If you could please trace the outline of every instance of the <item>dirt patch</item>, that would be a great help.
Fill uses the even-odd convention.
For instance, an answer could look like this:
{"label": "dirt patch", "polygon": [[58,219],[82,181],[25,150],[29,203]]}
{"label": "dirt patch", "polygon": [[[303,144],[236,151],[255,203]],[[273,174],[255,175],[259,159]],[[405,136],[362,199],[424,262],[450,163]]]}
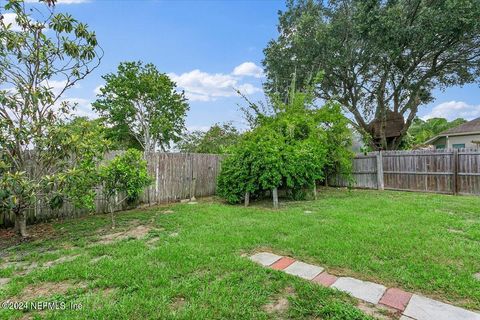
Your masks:
{"label": "dirt patch", "polygon": [[103,256],[99,256],[91,259],[90,262],[90,263],[94,264],[101,260],[110,258],[110,256],[108,255],[101,255]]}
{"label": "dirt patch", "polygon": [[0,278],[0,288],[4,286],[8,283],[10,282],[10,278]]}
{"label": "dirt patch", "polygon": [[400,313],[397,310],[386,307],[375,306],[375,305],[363,301],[359,301],[357,307],[364,313],[375,318],[375,319],[384,320],[398,319],[400,317]]}
{"label": "dirt patch", "polygon": [[477,273],[473,275],[476,280],[480,281],[480,272]]}
{"label": "dirt patch", "polygon": [[149,248],[152,249],[157,247],[157,244],[159,241],[160,240],[159,237],[156,237],[149,239],[146,243]]}
{"label": "dirt patch", "polygon": [[52,261],[49,261],[43,264],[44,267],[51,267],[61,263],[73,261],[75,259],[80,256],[78,253],[77,255],[69,256],[64,256]]}
{"label": "dirt patch", "polygon": [[15,269],[15,274],[21,275],[25,275],[31,272],[39,266],[36,262],[16,261],[9,261],[0,265],[1,270],[2,269],[11,268],[11,267]]}
{"label": "dirt patch", "polygon": [[146,236],[152,228],[148,226],[140,225],[136,227],[125,231],[109,234],[103,235],[97,243],[104,244],[109,244],[118,241],[131,238],[138,239],[140,239]]}
{"label": "dirt patch", "polygon": [[281,294],[277,296],[269,303],[263,306],[263,310],[269,314],[281,314],[285,313],[288,309],[290,305],[288,298],[289,297],[291,297],[295,295],[295,290],[291,287],[286,287]]}
{"label": "dirt patch", "polygon": [[458,234],[464,234],[464,231],[462,230],[450,228],[446,230],[449,231],[447,232]]}
{"label": "dirt patch", "polygon": [[117,288],[113,287],[108,287],[106,288],[95,288],[91,291],[94,293],[99,293],[104,297],[108,297],[114,295],[117,290]]}
{"label": "dirt patch", "polygon": [[175,237],[179,236],[179,233],[178,232],[174,232],[169,235],[171,237]]}
{"label": "dirt patch", "polygon": [[50,223],[41,223],[34,225],[28,225],[27,230],[29,237],[25,239],[17,236],[12,228],[8,229],[0,229],[0,257],[7,255],[4,249],[18,245],[24,242],[30,242],[43,239],[56,237],[62,234],[63,232],[55,229]]}
{"label": "dirt patch", "polygon": [[183,308],[186,303],[185,298],[183,297],[175,297],[170,304],[170,307],[174,310],[178,310]]}
{"label": "dirt patch", "polygon": [[176,213],[172,210],[165,210],[160,213],[164,214],[171,214]]}
{"label": "dirt patch", "polygon": [[31,301],[40,297],[48,297],[55,294],[64,294],[73,289],[78,288],[86,288],[86,284],[82,283],[73,283],[68,281],[58,282],[59,283],[49,282],[41,283],[37,285],[31,285],[26,287],[22,292],[12,300],[25,301]]}

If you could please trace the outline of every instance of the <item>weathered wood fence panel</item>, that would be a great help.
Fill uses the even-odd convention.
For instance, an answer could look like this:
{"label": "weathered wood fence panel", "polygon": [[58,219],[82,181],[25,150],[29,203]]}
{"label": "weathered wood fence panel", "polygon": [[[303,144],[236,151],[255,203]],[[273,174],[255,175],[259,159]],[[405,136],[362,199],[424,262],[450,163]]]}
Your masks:
{"label": "weathered wood fence panel", "polygon": [[351,181],[345,177],[339,176],[329,177],[329,184],[333,186],[349,186],[356,188],[378,189],[377,172],[377,160],[376,153],[372,152],[365,155],[363,154],[359,154],[353,159],[352,170],[353,179]]}
{"label": "weathered wood fence panel", "polygon": [[[358,154],[353,160],[353,183],[347,179],[335,177],[329,179],[331,185],[338,186],[348,186],[360,188],[380,189],[378,181],[383,181],[384,189],[427,192],[450,194],[480,195],[480,150],[459,149],[457,150],[437,150],[393,151],[376,152],[367,154]],[[377,176],[377,172],[381,172],[381,177]]]}
{"label": "weathered wood fence panel", "polygon": [[385,189],[416,191],[442,193],[454,193],[453,186],[453,178],[454,174],[453,167],[453,151],[433,150],[426,151],[416,151],[412,152],[392,151],[382,152],[383,159],[384,183]]}
{"label": "weathered wood fence panel", "polygon": [[457,173],[457,192],[460,194],[473,194],[480,195],[480,150],[472,151],[466,151],[458,150]]}
{"label": "weathered wood fence panel", "polygon": [[[165,153],[154,152],[146,155],[148,171],[153,180],[152,185],[145,190],[141,197],[140,203],[152,205],[159,203],[173,202],[194,197],[200,197],[214,195],[216,191],[216,182],[220,169],[221,155],[205,154]],[[45,202],[40,199],[36,204],[34,208],[28,211],[28,218],[29,223],[46,220],[78,217],[89,213],[84,209],[78,209],[67,202],[59,209],[52,210]],[[97,196],[95,200],[95,213],[101,213],[109,212],[105,198],[102,193],[101,186],[97,190]],[[14,221],[14,217],[9,213],[0,211],[0,227],[13,225]],[[111,160],[122,151],[106,153],[105,161]],[[125,205],[119,205],[114,210],[120,210],[125,209]]]}

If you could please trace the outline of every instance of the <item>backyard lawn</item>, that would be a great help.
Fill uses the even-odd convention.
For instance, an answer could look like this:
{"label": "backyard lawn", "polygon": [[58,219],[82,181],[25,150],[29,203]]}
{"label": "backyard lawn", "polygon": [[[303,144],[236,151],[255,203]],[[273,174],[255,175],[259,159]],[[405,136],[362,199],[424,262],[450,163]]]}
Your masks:
{"label": "backyard lawn", "polygon": [[307,319],[362,319],[367,317],[355,308],[357,301],[344,294],[280,272],[261,267],[247,259],[246,255],[262,250],[289,256],[325,267],[329,273],[351,276],[418,293],[456,305],[475,310],[480,310],[480,281],[473,276],[480,271],[480,198],[383,191],[320,189],[317,201],[283,202],[279,210],[272,210],[267,202],[255,203],[250,207],[226,205],[212,199],[200,200],[198,204],[174,204],[117,213],[117,227],[113,232],[109,227],[109,216],[101,215],[32,227],[42,231],[46,238],[0,250],[0,278],[12,279],[0,289],[0,301],[63,301],[82,306],[81,310],[36,311],[22,312],[0,308],[0,319],[26,316],[47,318],[138,319],[257,319],[280,318]]}

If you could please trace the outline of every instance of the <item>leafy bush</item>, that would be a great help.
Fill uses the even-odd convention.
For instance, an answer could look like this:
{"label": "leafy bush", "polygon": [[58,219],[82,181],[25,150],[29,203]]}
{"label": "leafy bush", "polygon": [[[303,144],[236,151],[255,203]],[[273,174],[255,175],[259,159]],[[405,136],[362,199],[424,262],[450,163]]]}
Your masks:
{"label": "leafy bush", "polygon": [[351,142],[350,131],[347,126],[347,121],[341,113],[339,104],[328,103],[320,109],[312,108],[313,100],[309,93],[295,93],[288,104],[276,102],[274,106],[275,113],[271,116],[259,115],[257,119],[257,125],[250,131],[244,134],[238,143],[229,150],[229,154],[222,163],[222,168],[218,181],[218,194],[232,204],[242,200],[247,191],[254,197],[260,196],[266,191],[277,187],[287,189],[294,198],[302,198],[304,194],[303,189],[313,186],[316,181],[325,179],[325,175],[334,171],[348,172],[351,161],[352,154],[349,148]]}
{"label": "leafy bush", "polygon": [[109,205],[110,212],[112,216],[112,226],[115,226],[113,213],[114,207],[126,201],[132,203],[138,200],[144,188],[150,185],[152,181],[148,174],[147,167],[147,162],[143,158],[141,152],[135,149],[128,149],[125,153],[118,155],[107,164],[102,166],[101,170],[101,177],[103,184],[103,191]]}

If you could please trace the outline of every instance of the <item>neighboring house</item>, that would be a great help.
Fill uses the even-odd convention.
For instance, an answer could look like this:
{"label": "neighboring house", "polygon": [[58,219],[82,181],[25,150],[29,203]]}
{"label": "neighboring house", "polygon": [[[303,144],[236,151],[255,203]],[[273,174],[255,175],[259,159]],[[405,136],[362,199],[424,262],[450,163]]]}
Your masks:
{"label": "neighboring house", "polygon": [[426,140],[426,144],[433,145],[437,149],[462,148],[480,148],[480,117],[471,121],[465,123],[456,127],[445,131],[441,133],[435,137],[427,141]]}

